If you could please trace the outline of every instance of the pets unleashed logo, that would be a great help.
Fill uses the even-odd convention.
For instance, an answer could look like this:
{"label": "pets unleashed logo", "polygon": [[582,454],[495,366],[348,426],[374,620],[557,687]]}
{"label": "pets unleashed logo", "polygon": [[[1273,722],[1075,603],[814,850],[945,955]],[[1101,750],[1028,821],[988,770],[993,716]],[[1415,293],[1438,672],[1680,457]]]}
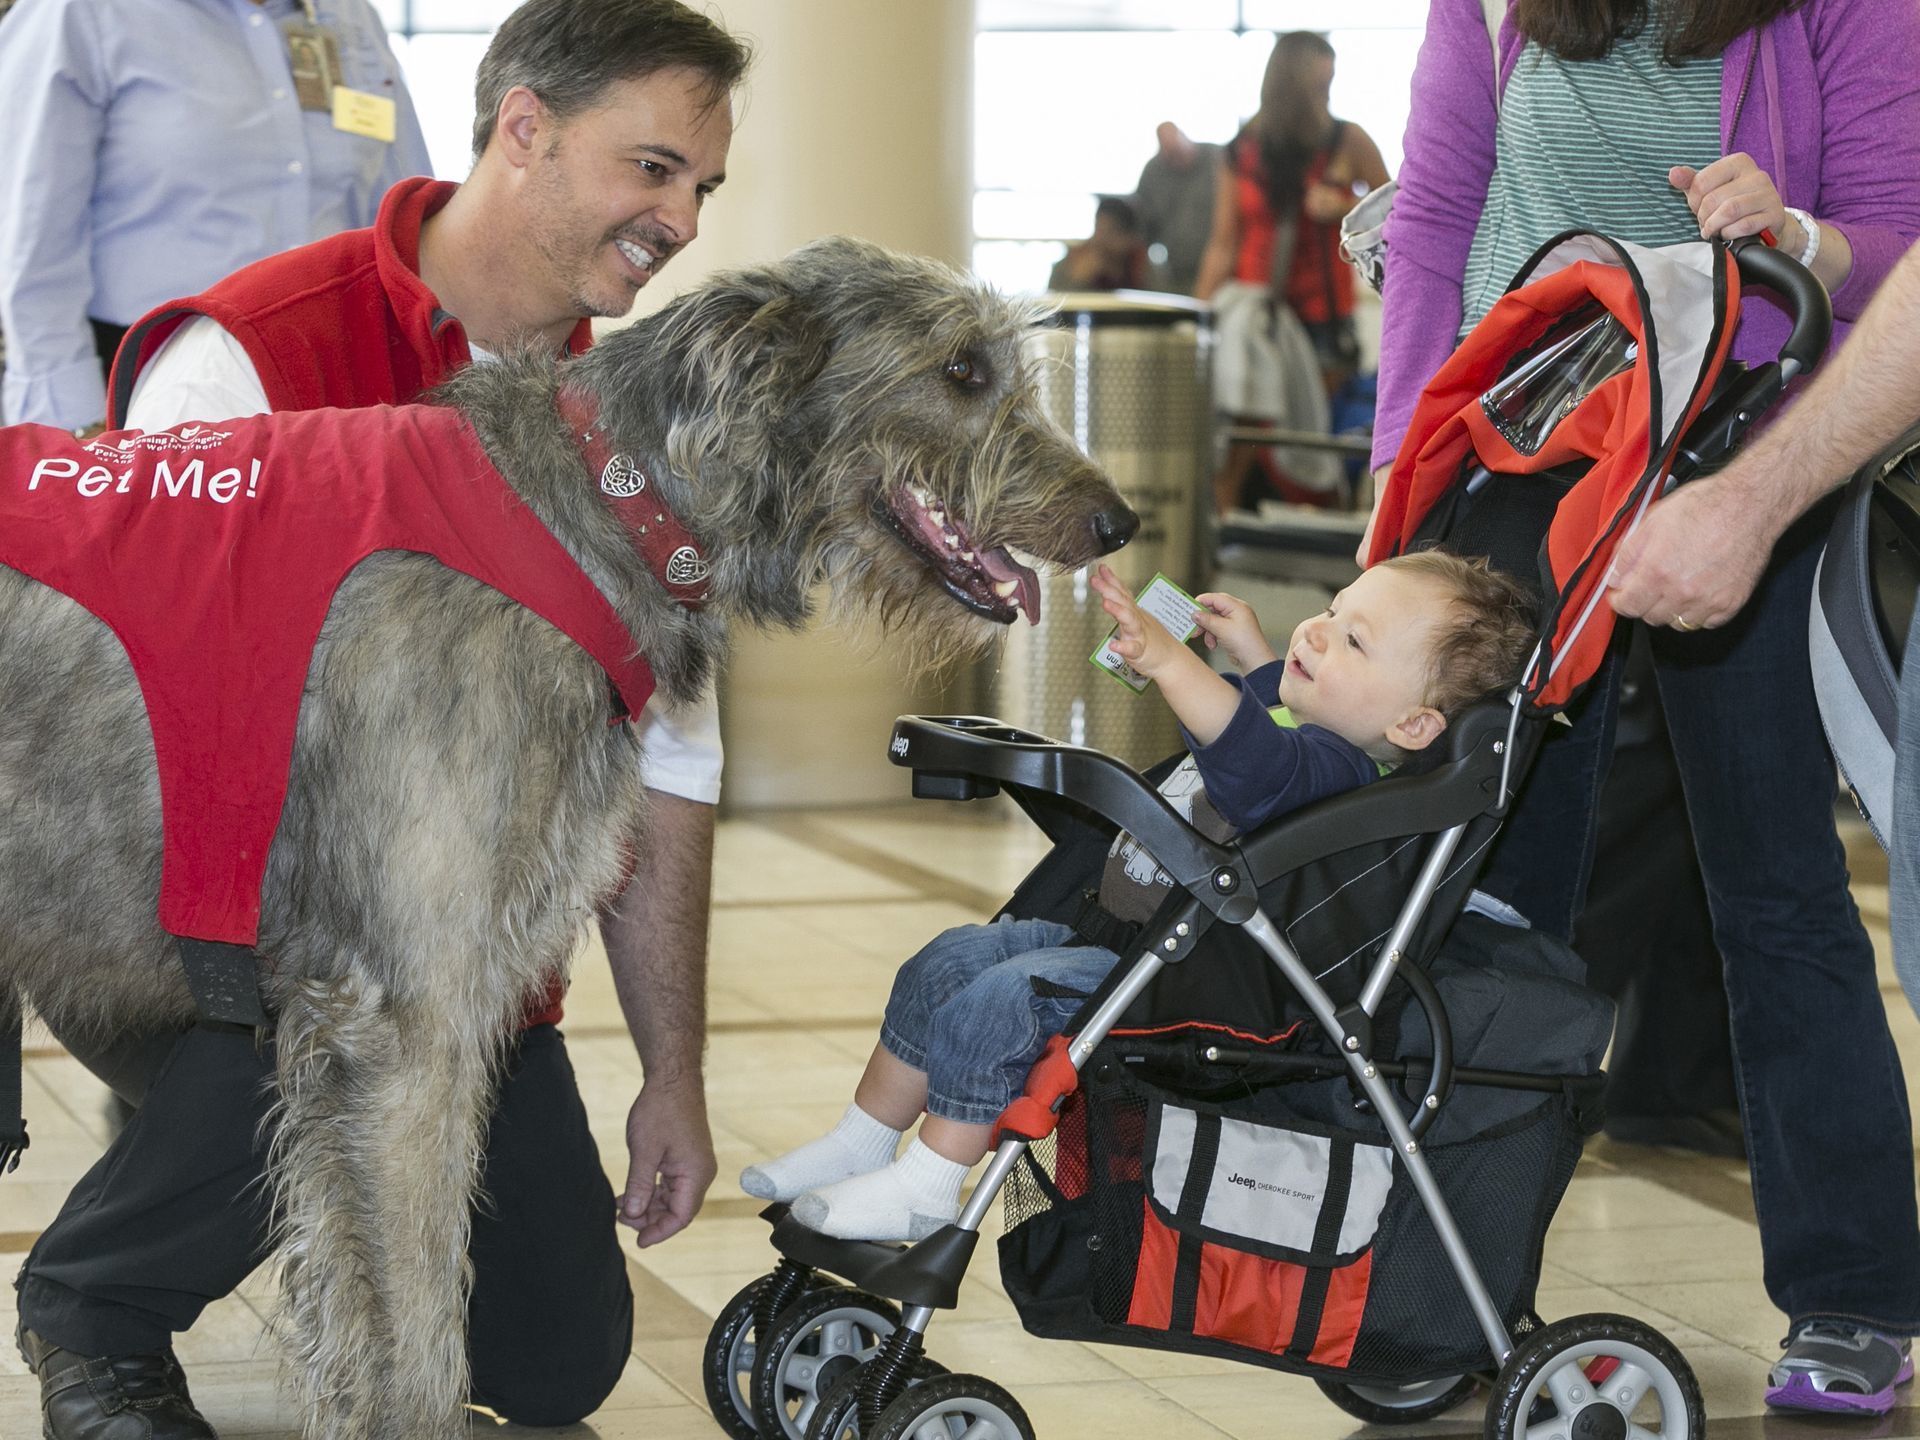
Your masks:
{"label": "pets unleashed logo", "polygon": [[151,500],[204,498],[223,505],[240,498],[256,498],[263,465],[257,458],[246,457],[241,463],[224,464],[220,449],[232,433],[189,424],[174,431],[128,432],[111,439],[102,438],[85,443],[81,453],[92,458],[90,466],[71,456],[45,456],[35,462],[26,487],[30,493],[68,480],[79,497],[93,500],[108,494],[132,495]]}

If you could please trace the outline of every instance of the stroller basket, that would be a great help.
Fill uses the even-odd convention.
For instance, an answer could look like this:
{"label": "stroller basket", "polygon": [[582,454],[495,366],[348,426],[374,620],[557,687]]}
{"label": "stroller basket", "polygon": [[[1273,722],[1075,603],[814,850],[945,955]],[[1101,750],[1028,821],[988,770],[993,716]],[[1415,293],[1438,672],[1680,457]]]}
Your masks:
{"label": "stroller basket", "polygon": [[[1003,1280],[1028,1329],[1046,1336],[1195,1352],[1333,1378],[1403,1384],[1484,1369],[1488,1344],[1429,1216],[1381,1124],[1353,1108],[1353,1090],[1329,1063],[1320,1075],[1249,1089],[1194,1065],[1177,1071],[1136,1061],[1118,1034],[1096,1054],[1052,1137],[1030,1149],[1004,1190],[1007,1230],[999,1245]],[[1526,1096],[1525,1108],[1460,1139],[1426,1145],[1427,1160],[1498,1311],[1513,1332],[1529,1328],[1546,1229],[1598,1114],[1591,1097],[1599,1082],[1570,1080],[1555,1094]]]}

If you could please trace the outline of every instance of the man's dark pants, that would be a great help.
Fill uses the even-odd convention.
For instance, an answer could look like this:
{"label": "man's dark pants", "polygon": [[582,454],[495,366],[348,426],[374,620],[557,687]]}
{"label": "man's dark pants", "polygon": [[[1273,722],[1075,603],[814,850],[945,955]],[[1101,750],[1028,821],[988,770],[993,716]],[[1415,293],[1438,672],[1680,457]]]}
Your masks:
{"label": "man's dark pants", "polygon": [[[264,1188],[261,1122],[268,1108],[272,1050],[258,1051],[252,1033],[199,1026],[177,1037],[149,1037],[81,1057],[138,1108],[124,1132],[80,1182],[24,1263],[18,1283],[20,1312],[26,1325],[57,1346],[87,1355],[157,1352],[194,1323],[206,1304],[233,1291],[266,1256],[269,1204]],[[468,1317],[473,1399],[524,1425],[566,1425],[598,1409],[622,1372],[631,1341],[632,1300],[614,1220],[615,1198],[599,1162],[563,1038],[548,1024],[524,1032],[511,1058],[489,1132],[481,1202],[474,1215],[470,1252],[476,1277]]]}

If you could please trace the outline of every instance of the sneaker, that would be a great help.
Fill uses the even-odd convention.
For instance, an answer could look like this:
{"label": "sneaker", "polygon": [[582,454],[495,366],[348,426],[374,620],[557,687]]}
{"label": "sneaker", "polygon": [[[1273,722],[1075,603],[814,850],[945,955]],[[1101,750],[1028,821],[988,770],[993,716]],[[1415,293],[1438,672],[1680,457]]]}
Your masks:
{"label": "sneaker", "polygon": [[1772,1369],[1764,1399],[1769,1406],[1796,1411],[1853,1413],[1883,1415],[1893,1408],[1895,1388],[1912,1380],[1914,1372],[1909,1340],[1837,1321],[1813,1321],[1790,1338],[1781,1360]]}

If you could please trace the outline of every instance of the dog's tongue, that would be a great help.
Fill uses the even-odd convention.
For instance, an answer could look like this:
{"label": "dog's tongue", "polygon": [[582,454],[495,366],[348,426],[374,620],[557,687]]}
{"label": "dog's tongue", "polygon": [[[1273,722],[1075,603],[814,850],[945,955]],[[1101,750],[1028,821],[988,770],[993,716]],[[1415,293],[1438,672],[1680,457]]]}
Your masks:
{"label": "dog's tongue", "polygon": [[1030,625],[1037,625],[1040,619],[1041,599],[1038,578],[1033,571],[1014,560],[1004,547],[996,547],[982,553],[980,557],[981,567],[996,584],[1011,580],[1018,584],[1016,596]]}

